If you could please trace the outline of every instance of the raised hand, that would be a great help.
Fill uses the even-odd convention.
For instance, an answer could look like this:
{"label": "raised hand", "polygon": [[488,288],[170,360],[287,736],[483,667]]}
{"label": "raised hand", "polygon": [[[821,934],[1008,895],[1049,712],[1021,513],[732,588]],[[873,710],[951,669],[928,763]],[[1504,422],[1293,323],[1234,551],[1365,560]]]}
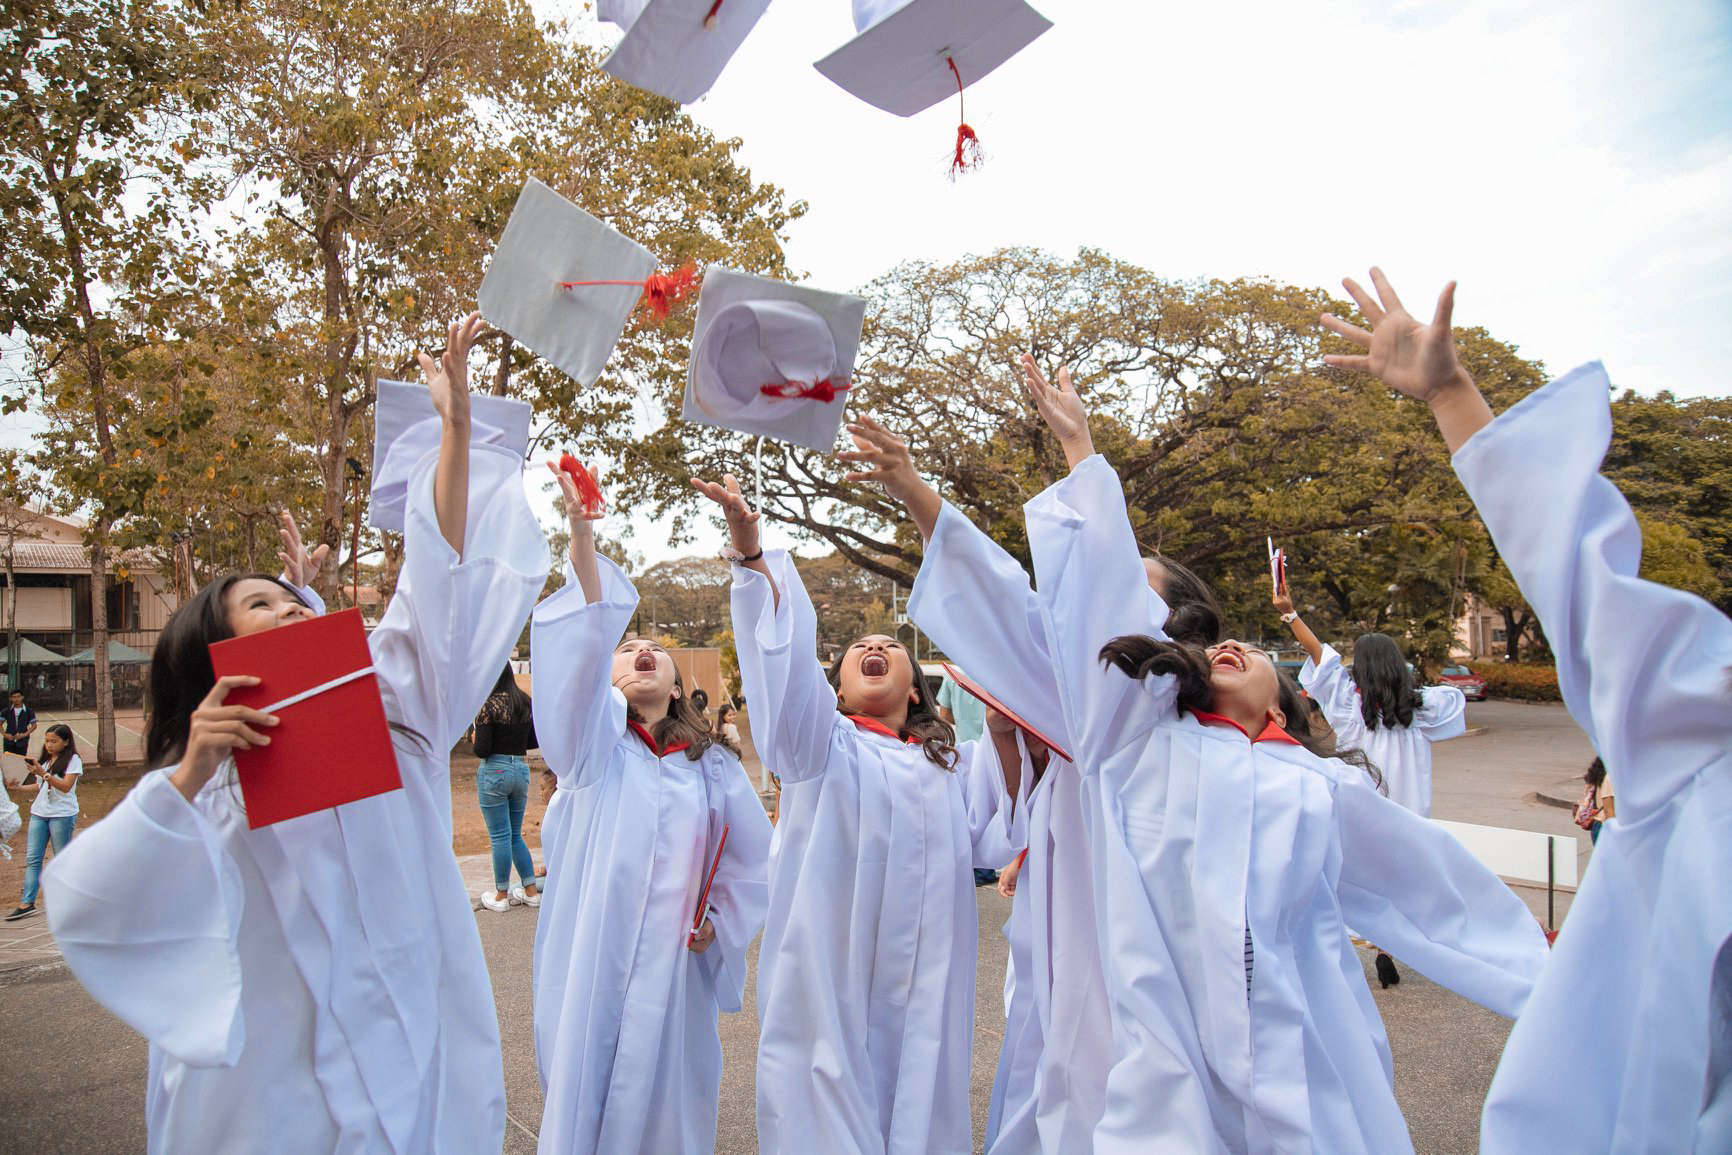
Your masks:
{"label": "raised hand", "polygon": [[260,684],[258,677],[229,675],[219,678],[192,715],[187,740],[179,765],[171,777],[173,783],[188,800],[192,800],[234,750],[245,750],[269,744],[271,739],[254,727],[268,729],[279,724],[276,717],[248,707],[224,705],[226,695],[234,689]]}
{"label": "raised hand", "polygon": [[743,555],[750,556],[760,552],[759,514],[749,508],[733,475],[727,474],[720,484],[691,478],[694,488],[719,506],[728,526],[732,547]]}
{"label": "raised hand", "polygon": [[1457,356],[1451,323],[1456,283],[1448,283],[1440,294],[1431,324],[1422,324],[1407,311],[1381,269],[1373,267],[1369,273],[1379,299],[1374,301],[1358,283],[1349,278],[1342,283],[1372,328],[1368,330],[1326,313],[1320,318],[1325,327],[1366,350],[1365,354],[1330,354],[1323,357],[1326,365],[1374,374],[1396,391],[1429,404],[1446,442],[1452,452],[1492,419],[1492,413]]}
{"label": "raised hand", "polygon": [[[548,462],[547,466],[557,480],[568,524],[574,533],[581,529],[590,530],[593,522],[602,520],[605,516],[605,510],[598,510],[592,513],[587,511],[583,500],[577,489],[575,481],[569,473],[561,469],[557,463]],[[601,469],[598,464],[590,473],[599,487],[601,480]]]}
{"label": "raised hand", "polygon": [[1272,597],[1272,603],[1279,613],[1284,614],[1294,612],[1294,606],[1287,583],[1284,578]]}
{"label": "raised hand", "polygon": [[846,426],[858,450],[836,454],[839,461],[869,465],[874,468],[846,473],[845,479],[851,482],[870,482],[882,485],[888,495],[906,506],[923,538],[930,540],[942,507],[942,500],[935,489],[918,475],[905,442],[870,418],[863,416]]}
{"label": "raised hand", "polygon": [[469,394],[467,370],[468,354],[484,325],[480,312],[472,312],[467,318],[449,325],[447,346],[437,361],[426,353],[418,353],[418,360],[425,374],[435,409],[448,426],[454,425],[467,430],[469,419]]}
{"label": "raised hand", "polygon": [[1030,353],[1021,356],[1020,364],[1025,384],[1043,421],[1061,445],[1068,463],[1072,468],[1093,454],[1087,412],[1073,386],[1068,368],[1059,368],[1057,385],[1049,384]]}
{"label": "raised hand", "polygon": [[310,552],[305,547],[291,513],[287,510],[280,512],[277,530],[282,546],[279,555],[283,562],[285,576],[291,584],[299,588],[306,588],[312,585],[330,552],[330,545],[322,543]]}

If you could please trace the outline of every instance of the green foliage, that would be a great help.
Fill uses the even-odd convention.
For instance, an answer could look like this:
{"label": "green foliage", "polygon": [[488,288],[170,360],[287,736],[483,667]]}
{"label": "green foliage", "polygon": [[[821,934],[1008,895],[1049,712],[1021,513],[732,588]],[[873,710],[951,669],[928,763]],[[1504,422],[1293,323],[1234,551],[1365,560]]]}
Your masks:
{"label": "green foliage", "polygon": [[1613,403],[1614,434],[1604,469],[1637,511],[1644,528],[1644,576],[1692,590],[1732,613],[1732,398],[1678,399],[1665,392],[1647,398],[1628,391]]}
{"label": "green foliage", "polygon": [[1488,697],[1510,700],[1554,702],[1562,700],[1555,666],[1548,663],[1475,662],[1470,664],[1470,669],[1486,681]]}

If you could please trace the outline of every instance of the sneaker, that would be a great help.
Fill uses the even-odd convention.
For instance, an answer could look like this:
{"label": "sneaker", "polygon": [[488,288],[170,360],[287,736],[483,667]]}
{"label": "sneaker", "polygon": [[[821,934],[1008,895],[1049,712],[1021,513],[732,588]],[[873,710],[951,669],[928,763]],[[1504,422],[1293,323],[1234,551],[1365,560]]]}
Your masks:
{"label": "sneaker", "polygon": [[4,920],[9,922],[25,919],[38,913],[38,908],[33,904],[29,906],[20,906],[14,909],[10,914],[6,915]]}
{"label": "sneaker", "polygon": [[534,895],[528,895],[522,886],[512,887],[509,893],[509,901],[513,904],[534,907],[539,907],[541,900],[540,892]]}
{"label": "sneaker", "polygon": [[484,908],[496,912],[506,912],[512,904],[509,897],[505,900],[500,900],[495,897],[497,892],[494,888],[484,888],[478,895],[480,903]]}

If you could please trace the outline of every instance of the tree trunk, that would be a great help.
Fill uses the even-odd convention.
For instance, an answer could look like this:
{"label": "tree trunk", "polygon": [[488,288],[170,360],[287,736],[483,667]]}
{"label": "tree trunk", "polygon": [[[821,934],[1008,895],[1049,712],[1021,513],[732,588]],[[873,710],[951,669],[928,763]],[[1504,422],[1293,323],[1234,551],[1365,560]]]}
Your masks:
{"label": "tree trunk", "polygon": [[16,527],[8,526],[5,560],[7,591],[6,625],[8,642],[7,655],[7,690],[20,689],[18,658],[19,652],[16,619],[16,608],[17,590],[14,557],[16,537]]}
{"label": "tree trunk", "polygon": [[107,558],[108,524],[99,519],[94,525],[90,550],[91,564],[91,599],[95,693],[98,737],[97,762],[102,767],[112,766],[116,760],[116,730],[113,695],[108,649],[109,635],[106,598],[107,586]]}
{"label": "tree trunk", "polygon": [[1506,661],[1517,662],[1519,655],[1519,642],[1521,633],[1525,628],[1525,622],[1518,622],[1516,613],[1512,607],[1501,607],[1500,612],[1505,624]]}

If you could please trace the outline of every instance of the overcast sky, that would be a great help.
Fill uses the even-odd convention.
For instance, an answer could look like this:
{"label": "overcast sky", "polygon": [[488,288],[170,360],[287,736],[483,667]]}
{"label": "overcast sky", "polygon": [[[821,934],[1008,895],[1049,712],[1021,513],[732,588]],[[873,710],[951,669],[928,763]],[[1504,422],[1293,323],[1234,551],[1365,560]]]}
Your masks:
{"label": "overcast sky", "polygon": [[[1486,327],[1557,371],[1601,357],[1620,388],[1732,395],[1732,4],[1702,0],[1499,0],[1495,3],[1249,0],[1174,5],[1143,0],[1038,0],[1054,28],[968,92],[968,116],[989,154],[986,167],[952,184],[943,173],[958,114],[953,100],[903,120],[859,102],[816,73],[811,64],[853,35],[849,0],[775,0],[709,96],[688,110],[721,137],[739,137],[752,174],[811,206],[792,231],[789,263],[821,288],[854,289],[901,259],[944,261],[1009,245],[1033,245],[1066,255],[1090,245],[1171,278],[1260,276],[1331,289],[1379,261],[1419,312],[1447,278],[1460,280],[1456,322]],[[630,544],[649,560],[717,547],[719,534],[670,550],[664,528],[643,520]],[[583,23],[585,38],[611,44],[618,31],[588,24],[579,0],[537,0],[538,12]],[[14,420],[0,423],[0,440],[17,442],[27,431]],[[537,507],[551,507],[533,470]]]}

